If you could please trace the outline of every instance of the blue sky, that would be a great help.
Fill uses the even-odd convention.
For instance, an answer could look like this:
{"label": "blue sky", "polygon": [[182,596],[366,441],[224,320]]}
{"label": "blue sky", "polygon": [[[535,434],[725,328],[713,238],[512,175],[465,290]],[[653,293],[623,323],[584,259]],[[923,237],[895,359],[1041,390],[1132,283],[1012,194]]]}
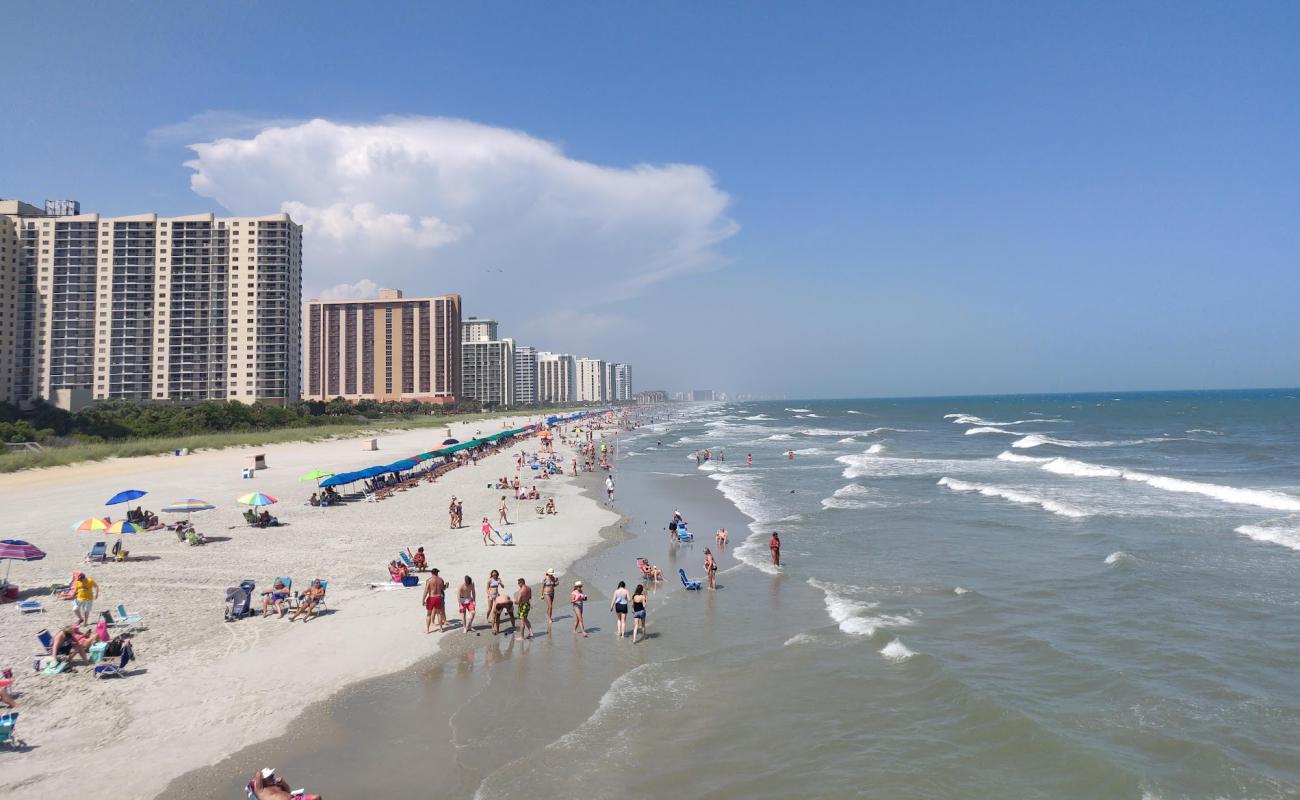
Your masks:
{"label": "blue sky", "polygon": [[[1300,46],[1300,4],[813,3],[469,4],[40,4],[2,33],[9,74],[0,115],[0,197],[73,197],[100,213],[272,212],[291,203],[309,225],[308,292],[364,293],[373,283],[417,293],[461,291],[469,313],[500,318],[504,332],[534,345],[633,362],[640,388],[706,386],[773,395],[842,396],[1300,385]],[[197,154],[184,145],[238,139]]]}

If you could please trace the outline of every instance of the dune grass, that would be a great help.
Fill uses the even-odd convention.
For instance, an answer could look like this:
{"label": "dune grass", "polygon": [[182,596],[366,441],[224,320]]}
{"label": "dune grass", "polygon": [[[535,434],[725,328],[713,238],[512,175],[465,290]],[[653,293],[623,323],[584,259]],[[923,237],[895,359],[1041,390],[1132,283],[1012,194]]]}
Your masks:
{"label": "dune grass", "polygon": [[[0,454],[0,474],[35,468],[70,465],[80,462],[161,454],[187,447],[191,451],[265,445],[301,441],[317,441],[381,433],[385,431],[445,427],[453,423],[492,419],[503,416],[516,416],[521,412],[491,412],[471,415],[400,418],[354,423],[340,423],[257,431],[206,433],[183,436],[133,439],[88,443],[77,443],[64,446],[48,447],[41,451],[19,451]],[[546,415],[548,410],[526,411],[530,415]]]}

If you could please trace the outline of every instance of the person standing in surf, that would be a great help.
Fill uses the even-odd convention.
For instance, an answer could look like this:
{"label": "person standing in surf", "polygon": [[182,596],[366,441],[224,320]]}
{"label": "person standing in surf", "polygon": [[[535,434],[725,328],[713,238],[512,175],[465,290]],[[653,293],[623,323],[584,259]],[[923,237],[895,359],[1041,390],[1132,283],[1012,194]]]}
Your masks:
{"label": "person standing in surf", "polygon": [[574,582],[574,588],[571,594],[571,604],[574,614],[574,629],[575,633],[581,633],[584,638],[590,638],[586,630],[583,615],[583,608],[587,597],[583,590],[583,582],[580,580]]}
{"label": "person standing in surf", "polygon": [[708,583],[710,589],[715,591],[716,587],[715,578],[717,570],[717,563],[710,549],[706,547],[704,551],[704,568],[707,575]]}
{"label": "person standing in surf", "polygon": [[746,459],[747,466],[752,467],[753,461],[752,454],[747,454]]}
{"label": "person standing in surf", "polygon": [[632,636],[634,645],[638,640],[638,635],[644,636],[645,632],[647,612],[646,607],[648,599],[643,584],[638,584],[632,595],[633,632]]}
{"label": "person standing in surf", "polygon": [[628,611],[629,595],[624,581],[620,581],[611,598],[610,610],[616,614],[617,624],[617,634],[620,640],[626,636],[626,618]]}
{"label": "person standing in surf", "polygon": [[444,600],[446,582],[440,578],[438,568],[432,568],[430,577],[426,583],[422,599],[422,603],[426,610],[426,634],[431,633],[431,629],[434,624],[438,624],[440,633],[444,631],[446,622]]}
{"label": "person standing in surf", "polygon": [[779,537],[779,533],[774,531],[769,542],[769,547],[771,554],[772,564],[777,567],[781,567],[780,554],[781,543]]}
{"label": "person standing in surf", "polygon": [[547,606],[547,620],[549,629],[553,622],[553,607],[556,590],[558,583],[554,568],[550,568],[546,572],[542,581],[542,590]]}
{"label": "person standing in surf", "polygon": [[518,590],[516,594],[516,605],[520,626],[517,638],[521,639],[532,639],[532,627],[528,617],[531,609],[532,590],[523,577],[518,579]]}
{"label": "person standing in surf", "polygon": [[462,625],[465,633],[471,632],[473,623],[476,613],[476,591],[471,577],[467,574],[458,592],[459,609],[462,617]]}

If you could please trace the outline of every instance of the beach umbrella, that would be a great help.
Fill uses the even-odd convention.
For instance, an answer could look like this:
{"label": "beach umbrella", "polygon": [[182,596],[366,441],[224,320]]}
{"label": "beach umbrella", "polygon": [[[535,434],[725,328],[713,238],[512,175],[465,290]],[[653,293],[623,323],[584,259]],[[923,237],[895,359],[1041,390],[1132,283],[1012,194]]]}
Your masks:
{"label": "beach umbrella", "polygon": [[444,445],[451,445],[458,444],[459,440],[452,438],[447,438],[441,443]]}
{"label": "beach umbrella", "polygon": [[4,583],[8,584],[9,571],[12,561],[16,560],[23,561],[31,561],[43,559],[46,554],[38,548],[24,540],[0,540],[0,559],[10,562],[6,567],[6,574]]}
{"label": "beach umbrella", "polygon": [[110,525],[108,521],[102,518],[89,518],[73,525],[73,530],[80,532],[97,532],[106,531]]}
{"label": "beach umbrella", "polygon": [[326,478],[333,477],[334,473],[321,470],[313,470],[299,479],[302,481],[313,480],[319,482],[321,479]]}
{"label": "beach umbrella", "polygon": [[199,499],[190,498],[182,501],[178,501],[163,507],[161,510],[168,513],[185,513],[187,514],[198,511],[215,509],[215,505]]}
{"label": "beach umbrella", "polygon": [[267,506],[278,502],[276,498],[260,492],[254,492],[237,498],[237,502],[255,507]]}
{"label": "beach umbrella", "polygon": [[114,505],[132,501],[140,498],[146,495],[146,491],[130,489],[119,492],[107,501],[104,505]]}
{"label": "beach umbrella", "polygon": [[118,520],[110,525],[104,533],[111,534],[130,534],[139,533],[142,529],[134,523],[129,522],[125,520]]}

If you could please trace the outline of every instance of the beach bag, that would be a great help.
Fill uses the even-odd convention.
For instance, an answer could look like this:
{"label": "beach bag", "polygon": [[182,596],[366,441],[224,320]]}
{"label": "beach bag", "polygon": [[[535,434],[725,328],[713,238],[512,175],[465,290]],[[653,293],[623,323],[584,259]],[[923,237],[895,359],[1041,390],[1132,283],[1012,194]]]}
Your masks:
{"label": "beach bag", "polygon": [[96,624],[95,635],[96,642],[108,642],[110,638],[106,621],[102,619]]}
{"label": "beach bag", "polygon": [[402,578],[402,584],[406,587],[413,587],[419,585],[419,577],[417,576],[409,575]]}
{"label": "beach bag", "polygon": [[116,658],[121,656],[123,645],[123,637],[119,636],[112,639],[105,650],[104,655],[105,658]]}

